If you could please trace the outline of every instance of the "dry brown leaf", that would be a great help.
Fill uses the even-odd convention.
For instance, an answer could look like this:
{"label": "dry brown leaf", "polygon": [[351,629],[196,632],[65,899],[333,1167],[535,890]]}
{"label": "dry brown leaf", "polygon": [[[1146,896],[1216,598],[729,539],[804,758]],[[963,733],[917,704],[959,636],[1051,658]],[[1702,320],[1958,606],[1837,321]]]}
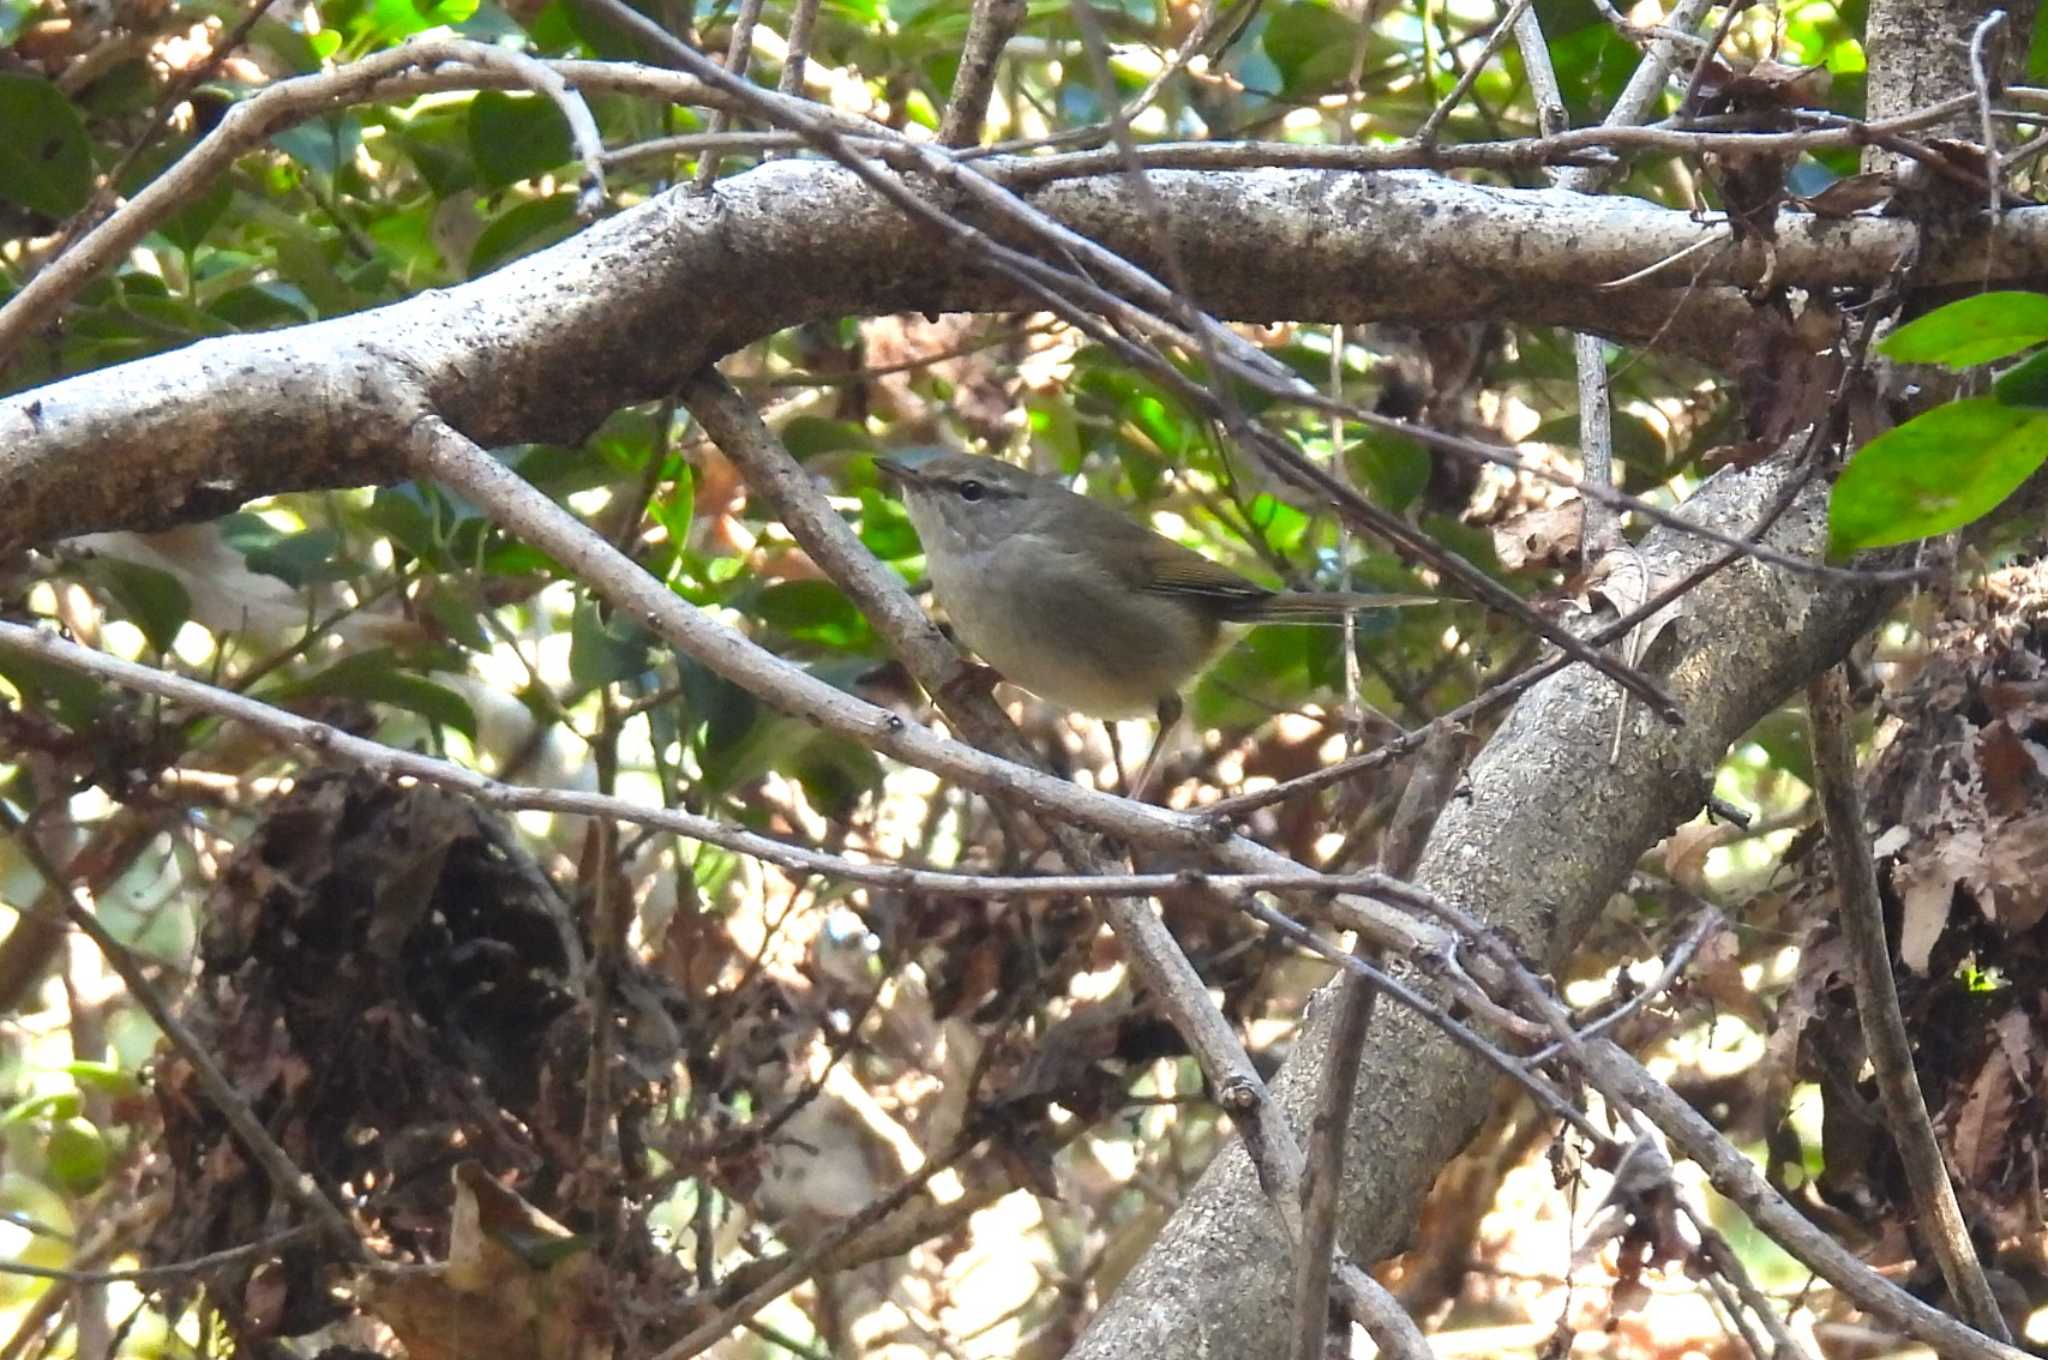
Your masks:
{"label": "dry brown leaf", "polygon": [[1730,842],[1742,834],[1741,829],[1729,823],[1697,820],[1678,828],[1660,844],[1661,857],[1666,871],[1674,882],[1696,894],[1706,892],[1705,866],[1711,851]]}
{"label": "dry brown leaf", "polygon": [[1514,573],[1532,565],[1565,565],[1578,557],[1580,551],[1585,512],[1585,501],[1574,498],[1562,504],[1530,508],[1512,515],[1491,529],[1495,553],[1504,569]]}
{"label": "dry brown leaf", "polygon": [[1994,1178],[2009,1142],[2013,1112],[2017,1103],[2012,1070],[2001,1048],[1991,1049],[1958,1110],[1952,1141],[1952,1153],[1956,1171],[1966,1185],[1982,1187]]}
{"label": "dry brown leaf", "polygon": [[1952,858],[1960,840],[1971,839],[1959,831],[1944,841],[1923,839],[1894,870],[1894,882],[1903,904],[1899,952],[1901,961],[1919,976],[1927,976],[1931,953],[1948,921],[1955,886],[1961,875]]}

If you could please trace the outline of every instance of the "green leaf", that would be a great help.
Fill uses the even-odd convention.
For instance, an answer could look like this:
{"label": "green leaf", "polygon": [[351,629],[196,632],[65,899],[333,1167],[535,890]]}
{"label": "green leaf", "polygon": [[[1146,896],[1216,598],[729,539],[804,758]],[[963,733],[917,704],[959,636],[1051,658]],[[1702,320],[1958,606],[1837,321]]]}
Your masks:
{"label": "green leaf", "polygon": [[353,115],[343,114],[314,119],[271,135],[271,143],[301,165],[327,178],[332,178],[344,163],[353,157],[361,141],[361,124]]}
{"label": "green leaf", "polygon": [[800,416],[788,422],[781,432],[782,441],[793,457],[801,461],[825,453],[850,451],[869,452],[875,449],[875,441],[858,422],[835,420],[812,416]]}
{"label": "green leaf", "polygon": [[481,620],[485,608],[472,585],[443,578],[427,590],[419,603],[423,611],[439,625],[445,634],[459,645],[471,651],[486,652],[491,651],[492,641]]}
{"label": "green leaf", "polygon": [[0,1114],[0,1127],[18,1126],[39,1119],[63,1119],[77,1116],[83,1105],[78,1090],[65,1090],[32,1095],[17,1102]]}
{"label": "green leaf", "polygon": [[411,482],[378,489],[369,508],[361,511],[361,518],[390,537],[392,541],[416,558],[435,566],[446,566],[440,534],[441,501],[416,483]]}
{"label": "green leaf", "polygon": [[152,649],[160,653],[168,651],[180,629],[190,616],[191,602],[188,592],[177,578],[162,570],[110,557],[99,557],[90,564],[90,575],[104,585],[131,620],[144,634]]}
{"label": "green leaf", "polygon": [[257,330],[300,324],[319,319],[319,310],[297,284],[279,280],[262,280],[221,294],[208,309],[210,314],[242,330]]}
{"label": "green leaf", "polygon": [[65,1064],[62,1070],[72,1077],[82,1090],[90,1089],[118,1099],[130,1098],[142,1094],[145,1089],[136,1074],[113,1063],[81,1060]]}
{"label": "green leaf", "polygon": [[569,660],[569,675],[579,694],[643,673],[649,666],[650,634],[639,625],[615,616],[608,624],[594,605],[580,601],[573,614]]}
{"label": "green leaf", "polygon": [[1994,399],[2004,405],[2048,410],[2048,350],[2029,357],[1994,381],[1992,392]]}
{"label": "green leaf", "polygon": [[667,490],[653,497],[648,506],[649,514],[665,533],[669,543],[679,551],[687,544],[689,530],[694,510],[695,470],[685,461],[672,457],[673,473]]}
{"label": "green leaf", "polygon": [[216,528],[225,543],[243,555],[271,546],[284,537],[284,532],[259,515],[246,511],[236,511],[216,520]]}
{"label": "green leaf", "polygon": [[217,181],[207,192],[184,206],[158,228],[161,234],[189,258],[227,210],[233,195],[231,186],[225,181]]}
{"label": "green leaf", "polygon": [[862,795],[880,786],[884,771],[874,752],[848,739],[818,734],[788,762],[805,791],[808,801],[828,816],[840,821],[850,817]]}
{"label": "green leaf", "polygon": [[922,548],[900,502],[873,488],[863,488],[859,493],[861,503],[860,536],[863,544],[881,560],[894,562],[918,555]]}
{"label": "green leaf", "polygon": [[552,100],[535,95],[516,95],[490,90],[479,92],[469,107],[468,146],[485,184],[500,188],[536,176],[569,162],[574,154],[569,126]]}
{"label": "green leaf", "polygon": [[99,719],[106,709],[109,699],[108,692],[96,682],[67,668],[25,653],[0,652],[0,678],[10,682],[27,700],[51,708],[65,724],[75,730],[83,730]]}
{"label": "green leaf", "polygon": [[260,546],[241,549],[250,570],[275,577],[296,588],[318,582],[340,580],[356,574],[358,567],[340,554],[341,540],[333,530],[316,529],[278,536]]}
{"label": "green leaf", "polygon": [[53,217],[65,217],[85,206],[92,190],[93,170],[90,145],[79,112],[52,83],[32,75],[0,73],[0,127],[7,131],[0,139],[0,197]]}
{"label": "green leaf", "polygon": [[475,714],[466,699],[451,689],[403,669],[398,655],[389,649],[376,649],[350,656],[314,676],[277,687],[266,696],[273,699],[323,695],[333,695],[380,703],[418,714],[433,723],[453,728],[474,742],[477,728]]}
{"label": "green leaf", "polygon": [[796,580],[777,583],[762,591],[755,609],[762,619],[792,637],[843,650],[866,650],[874,641],[866,618],[836,586],[823,580]]}
{"label": "green leaf", "polygon": [[472,248],[468,266],[469,276],[477,276],[516,256],[529,253],[568,236],[575,228],[574,194],[562,194],[547,198],[522,202],[494,220],[480,233]]}
{"label": "green leaf", "polygon": [[646,408],[626,407],[613,412],[599,429],[586,439],[585,444],[602,458],[610,471],[635,475],[644,469],[656,446],[658,431],[654,414]]}
{"label": "green leaf", "polygon": [[111,1156],[104,1136],[96,1126],[81,1116],[59,1122],[51,1131],[46,1146],[47,1163],[53,1178],[63,1189],[73,1194],[88,1194],[104,1181],[111,1164]]}
{"label": "green leaf", "polygon": [[2014,290],[1979,294],[1947,304],[1895,330],[1878,345],[1883,353],[1899,362],[1940,364],[1957,371],[2000,359],[2048,339],[2048,295]]}
{"label": "green leaf", "polygon": [[1197,727],[1248,728],[1308,698],[1314,690],[1310,650],[1341,638],[1341,630],[1293,626],[1266,626],[1252,629],[1202,676],[1194,691],[1191,715]]}
{"label": "green leaf", "polygon": [[1397,511],[1406,509],[1427,487],[1431,470],[1431,456],[1416,440],[1375,430],[1351,447],[1350,458],[1353,467],[1371,489],[1375,499],[1388,508]]}
{"label": "green leaf", "polygon": [[335,269],[330,245],[295,221],[273,238],[274,262],[279,273],[298,288],[313,304],[321,315],[337,315],[353,310],[360,305],[360,298]]}
{"label": "green leaf", "polygon": [[1946,532],[1969,523],[1995,508],[2048,459],[2048,414],[2002,404],[1991,398],[1971,398],[1938,406],[1868,442],[1847,465],[1833,489],[1829,504],[1830,556],[1838,559],[1868,548],[1906,542]]}
{"label": "green leaf", "polygon": [[1350,66],[1356,44],[1364,38],[1361,25],[1325,5],[1308,0],[1296,0],[1272,10],[1261,39],[1264,51],[1281,74],[1288,92],[1319,87],[1343,76]]}

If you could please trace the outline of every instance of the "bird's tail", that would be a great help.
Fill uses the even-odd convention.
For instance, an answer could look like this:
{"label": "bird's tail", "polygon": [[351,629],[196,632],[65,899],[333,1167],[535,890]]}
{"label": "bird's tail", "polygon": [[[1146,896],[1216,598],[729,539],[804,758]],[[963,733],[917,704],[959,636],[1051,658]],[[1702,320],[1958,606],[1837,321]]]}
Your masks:
{"label": "bird's tail", "polygon": [[1308,621],[1337,619],[1348,613],[1391,608],[1432,605],[1447,602],[1440,596],[1385,593],[1281,591],[1265,598],[1249,608],[1242,617],[1255,621]]}

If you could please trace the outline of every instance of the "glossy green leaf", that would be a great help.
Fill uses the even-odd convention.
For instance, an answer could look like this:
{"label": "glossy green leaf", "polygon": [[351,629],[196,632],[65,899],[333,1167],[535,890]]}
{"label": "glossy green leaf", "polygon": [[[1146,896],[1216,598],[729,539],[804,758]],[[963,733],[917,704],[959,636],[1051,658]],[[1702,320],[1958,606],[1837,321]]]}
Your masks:
{"label": "glossy green leaf", "polygon": [[586,602],[578,605],[572,618],[569,663],[570,678],[579,692],[585,692],[640,674],[649,667],[650,636],[644,628],[615,615],[607,622],[596,607]]}
{"label": "glossy green leaf", "polygon": [[792,456],[801,461],[826,453],[841,452],[867,452],[876,449],[875,441],[859,423],[811,416],[800,416],[788,422],[779,433],[782,441]]}
{"label": "glossy green leaf", "polygon": [[296,588],[312,583],[345,579],[359,569],[341,554],[341,542],[334,530],[316,529],[290,534],[282,534],[259,546],[243,549],[249,570],[273,576]]}
{"label": "glossy green leaf", "polygon": [[83,1107],[80,1092],[76,1090],[62,1090],[31,1095],[16,1102],[0,1114],[0,1127],[18,1126],[38,1120],[59,1120],[75,1117]]}
{"label": "glossy green leaf", "polygon": [[337,696],[384,704],[417,714],[430,722],[455,729],[474,742],[477,731],[475,713],[466,699],[457,692],[403,668],[403,662],[391,649],[375,649],[350,655],[312,677],[279,686],[265,696],[273,699],[323,695]]}
{"label": "glossy green leaf", "polygon": [[354,155],[361,141],[361,124],[353,115],[343,114],[317,118],[273,134],[272,143],[299,164],[327,178],[332,178]]}
{"label": "glossy green leaf", "polygon": [[1962,370],[2011,355],[2048,339],[2048,295],[2015,290],[1977,294],[1937,308],[1894,331],[1878,345],[1883,353],[1899,362],[1939,364],[1954,370]]}
{"label": "glossy green leaf", "polygon": [[762,591],[755,610],[764,621],[792,637],[844,650],[864,650],[874,643],[867,620],[837,586],[819,579],[778,582]]}
{"label": "glossy green leaf", "polygon": [[1992,395],[2003,405],[2048,410],[2048,349],[2031,356],[2000,376],[1993,384]]}
{"label": "glossy green leaf", "polygon": [[226,212],[232,199],[232,187],[225,180],[215,182],[205,193],[185,205],[157,229],[189,258]]}
{"label": "glossy green leaf", "polygon": [[48,1167],[56,1183],[71,1194],[86,1194],[97,1188],[105,1179],[111,1164],[111,1155],[105,1137],[95,1125],[80,1116],[57,1123],[50,1132],[45,1149]]}
{"label": "glossy green leaf", "polygon": [[1355,20],[1316,0],[1295,0],[1272,8],[1261,41],[1266,54],[1280,72],[1289,93],[1323,86],[1348,72],[1355,47],[1363,38],[1363,30]]}
{"label": "glossy green leaf", "polygon": [[191,614],[190,594],[175,576],[156,568],[109,557],[99,557],[90,564],[90,575],[105,586],[127,616],[143,633],[154,651],[166,652]]}
{"label": "glossy green leaf", "polygon": [[861,506],[860,533],[863,544],[881,560],[894,562],[918,555],[922,550],[914,529],[899,501],[873,488],[863,488],[860,493]]}
{"label": "glossy green leaf", "polygon": [[0,198],[59,219],[84,207],[92,190],[93,170],[90,145],[79,112],[52,83],[40,77],[14,72],[0,73],[0,127],[7,131],[0,138]]}
{"label": "glossy green leaf", "polygon": [[670,544],[679,547],[687,543],[694,507],[695,469],[679,458],[672,458],[673,471],[669,473],[666,485],[650,500],[648,508],[651,517],[663,530]]}
{"label": "glossy green leaf", "polygon": [[485,184],[499,188],[534,177],[571,161],[574,153],[569,127],[553,101],[537,95],[516,95],[488,90],[478,93],[469,108],[468,149]]}
{"label": "glossy green leaf", "polygon": [[1971,398],[1938,406],[1868,442],[1847,465],[1833,489],[1829,504],[1830,555],[1838,559],[1868,548],[1912,541],[1959,528],[1994,509],[2048,459],[2048,414],[2002,404],[1991,398]]}
{"label": "glossy green leaf", "polygon": [[479,235],[472,248],[467,271],[473,276],[482,274],[502,263],[565,238],[575,229],[574,194],[560,194],[548,198],[522,202],[494,220]]}
{"label": "glossy green leaf", "polygon": [[90,1090],[119,1099],[131,1098],[142,1094],[145,1089],[137,1074],[114,1063],[81,1060],[65,1064],[62,1070],[72,1077],[82,1090]]}

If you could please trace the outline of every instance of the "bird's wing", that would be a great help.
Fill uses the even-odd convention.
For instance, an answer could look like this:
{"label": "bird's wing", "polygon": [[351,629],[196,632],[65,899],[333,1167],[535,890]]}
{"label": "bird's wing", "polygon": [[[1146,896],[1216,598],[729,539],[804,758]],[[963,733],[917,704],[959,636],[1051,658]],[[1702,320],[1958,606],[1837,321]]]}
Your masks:
{"label": "bird's wing", "polygon": [[1275,593],[1169,539],[1148,532],[1145,557],[1149,578],[1140,587],[1158,594],[1199,596],[1218,602],[1219,612],[1227,617],[1242,609],[1251,609]]}

